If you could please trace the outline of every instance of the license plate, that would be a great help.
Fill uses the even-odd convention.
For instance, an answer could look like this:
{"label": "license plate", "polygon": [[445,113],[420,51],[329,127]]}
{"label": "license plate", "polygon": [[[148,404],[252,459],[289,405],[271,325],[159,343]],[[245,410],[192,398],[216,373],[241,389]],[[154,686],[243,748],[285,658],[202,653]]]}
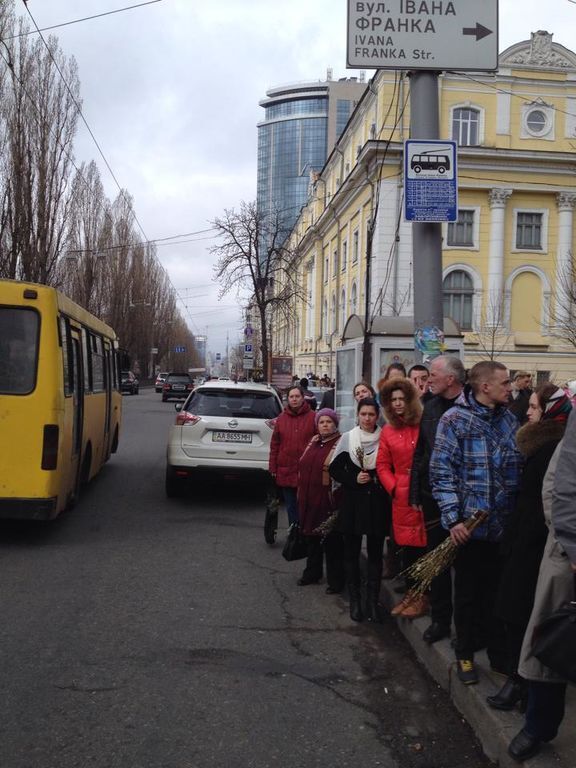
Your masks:
{"label": "license plate", "polygon": [[172,389],[176,391],[181,391],[185,390],[185,385],[181,384],[174,384],[173,386],[172,384]]}
{"label": "license plate", "polygon": [[212,433],[212,442],[217,442],[252,443],[252,434],[243,432],[216,431]]}

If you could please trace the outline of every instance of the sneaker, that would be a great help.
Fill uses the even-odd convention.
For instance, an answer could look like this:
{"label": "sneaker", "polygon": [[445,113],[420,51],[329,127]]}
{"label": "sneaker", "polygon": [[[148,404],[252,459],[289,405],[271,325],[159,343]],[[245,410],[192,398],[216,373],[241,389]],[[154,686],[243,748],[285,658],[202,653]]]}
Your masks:
{"label": "sneaker", "polygon": [[479,681],[478,674],[474,662],[468,659],[459,659],[457,662],[457,674],[458,678],[463,684],[468,685],[477,684]]}

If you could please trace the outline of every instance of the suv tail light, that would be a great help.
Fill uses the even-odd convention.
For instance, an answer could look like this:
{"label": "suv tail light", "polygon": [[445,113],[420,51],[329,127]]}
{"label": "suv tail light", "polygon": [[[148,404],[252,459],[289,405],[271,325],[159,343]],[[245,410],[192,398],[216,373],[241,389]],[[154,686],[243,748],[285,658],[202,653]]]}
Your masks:
{"label": "suv tail light", "polygon": [[193,425],[200,421],[200,417],[190,413],[186,411],[180,411],[177,415],[175,424],[181,426],[189,425]]}
{"label": "suv tail light", "polygon": [[275,418],[271,419],[269,419],[264,422],[269,428],[273,430],[276,424],[277,419]]}
{"label": "suv tail light", "polygon": [[168,390],[170,389],[170,385],[169,384],[165,382],[163,385],[163,390]]}

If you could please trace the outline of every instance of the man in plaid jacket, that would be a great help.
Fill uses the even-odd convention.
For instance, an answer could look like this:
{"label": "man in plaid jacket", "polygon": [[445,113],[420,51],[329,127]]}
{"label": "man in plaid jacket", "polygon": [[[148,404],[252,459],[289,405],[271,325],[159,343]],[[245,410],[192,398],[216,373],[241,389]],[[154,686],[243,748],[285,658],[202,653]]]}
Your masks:
{"label": "man in plaid jacket", "polygon": [[[470,371],[467,386],[455,405],[440,418],[430,465],[430,479],[433,495],[441,510],[442,525],[449,530],[452,541],[461,548],[455,560],[454,617],[456,632],[457,677],[466,685],[479,682],[474,662],[474,651],[477,644],[477,626],[481,625],[486,634],[487,650],[492,667],[501,671],[505,653],[502,634],[493,616],[493,604],[500,576],[499,543],[507,517],[514,508],[522,463],[514,438],[520,423],[507,407],[511,388],[509,373],[503,364],[493,361],[477,363]],[[489,513],[487,521],[470,533],[463,523],[478,511]]]}

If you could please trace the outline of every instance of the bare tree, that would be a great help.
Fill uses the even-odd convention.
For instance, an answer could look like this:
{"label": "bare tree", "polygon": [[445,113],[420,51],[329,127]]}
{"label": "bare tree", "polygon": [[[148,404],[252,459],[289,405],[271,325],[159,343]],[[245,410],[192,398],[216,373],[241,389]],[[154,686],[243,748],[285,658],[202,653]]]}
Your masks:
{"label": "bare tree", "polygon": [[506,310],[503,292],[490,293],[483,308],[481,323],[475,331],[475,335],[484,358],[490,360],[495,360],[506,350],[511,336],[506,319]]}
{"label": "bare tree", "polygon": [[558,288],[556,292],[554,305],[550,308],[549,319],[549,326],[543,331],[554,337],[563,340],[576,348],[576,266],[570,254],[570,261],[566,263],[564,267],[560,268],[558,274]]}
{"label": "bare tree", "polygon": [[[2,231],[2,271],[6,276],[54,285],[57,275],[57,264],[65,239],[70,200],[70,177],[73,164],[72,158],[73,142],[78,118],[79,82],[75,60],[64,57],[54,36],[47,39],[48,49],[41,40],[32,41],[27,35],[23,34],[8,42],[2,42],[3,58],[6,63],[4,98],[0,110],[1,126],[7,137],[3,160]],[[16,29],[24,34],[27,29],[21,21]]]}
{"label": "bare tree", "polygon": [[221,242],[209,250],[218,258],[214,271],[214,279],[220,284],[220,297],[234,289],[238,294],[245,289],[252,296],[251,301],[259,321],[261,338],[262,366],[264,379],[268,381],[270,374],[270,316],[272,311],[291,313],[295,297],[302,295],[296,278],[297,272],[294,265],[294,254],[287,249],[283,243],[285,235],[282,225],[281,216],[277,213],[264,213],[259,211],[255,202],[242,202],[239,210],[226,210],[223,216],[211,222],[217,231]]}

